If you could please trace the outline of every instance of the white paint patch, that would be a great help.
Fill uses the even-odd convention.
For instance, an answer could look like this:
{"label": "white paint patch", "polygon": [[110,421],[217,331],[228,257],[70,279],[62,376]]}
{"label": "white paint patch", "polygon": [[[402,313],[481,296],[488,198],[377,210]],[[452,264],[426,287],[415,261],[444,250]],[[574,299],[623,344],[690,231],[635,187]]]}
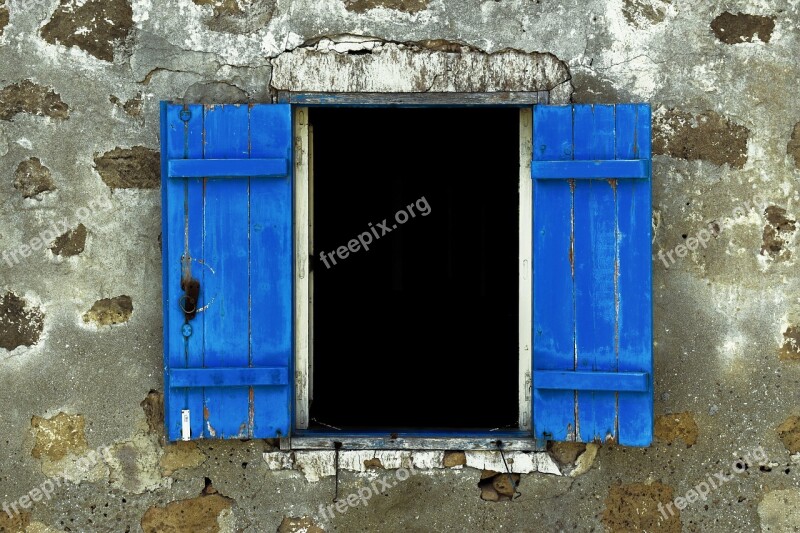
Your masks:
{"label": "white paint patch", "polygon": [[[436,450],[347,450],[339,453],[339,469],[365,474],[375,472],[375,468],[366,464],[378,459],[383,469],[389,470],[413,468],[430,472],[443,469],[444,452]],[[329,450],[306,450],[291,452],[271,452],[263,454],[268,469],[273,471],[299,469],[309,482],[315,482],[324,477],[334,476],[336,472],[336,452]],[[540,453],[509,452],[505,455],[512,472],[517,473],[539,472],[560,475],[560,471],[548,454]],[[498,452],[466,452],[468,466],[499,471],[506,471]]]}
{"label": "white paint patch", "polygon": [[[532,92],[558,87],[571,93],[571,86],[567,82],[570,76],[566,65],[550,54],[527,53],[516,50],[505,50],[490,54],[462,47],[458,53],[428,49],[420,46],[391,43],[361,36],[343,35],[333,38],[323,38],[314,45],[281,54],[274,59],[272,85],[276,90],[319,92],[493,92],[515,91]],[[370,52],[366,54],[350,54],[359,51]]]}
{"label": "white paint patch", "polygon": [[549,454],[542,452],[524,452],[510,451],[504,453],[505,463],[499,451],[465,451],[467,461],[466,466],[482,470],[490,470],[498,472],[506,472],[508,468],[513,473],[528,473],[537,472],[556,475],[561,475],[561,471]]}
{"label": "white paint patch", "polygon": [[263,454],[263,458],[267,464],[267,468],[272,471],[277,470],[290,470],[294,468],[294,465],[291,453],[283,452],[268,452]]}

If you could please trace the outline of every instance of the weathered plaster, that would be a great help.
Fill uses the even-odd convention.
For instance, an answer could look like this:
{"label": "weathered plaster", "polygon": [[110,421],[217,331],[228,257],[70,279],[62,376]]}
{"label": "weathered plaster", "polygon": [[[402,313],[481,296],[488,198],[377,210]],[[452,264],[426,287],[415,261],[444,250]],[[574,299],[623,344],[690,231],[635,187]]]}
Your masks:
{"label": "weathered plaster", "polygon": [[[13,528],[34,531],[140,531],[171,527],[183,511],[198,529],[260,531],[319,525],[328,530],[525,530],[533,524],[543,530],[751,531],[800,527],[795,508],[800,473],[796,434],[799,314],[796,243],[800,169],[800,101],[794,97],[800,77],[800,6],[789,0],[685,3],[674,0],[591,0],[587,2],[342,0],[130,0],[130,15],[119,1],[120,33],[102,22],[78,24],[99,2],[74,15],[57,0],[0,0],[0,253],[42,240],[41,246],[16,262],[0,261],[0,500],[12,502],[58,472],[69,482],[13,520]],[[681,417],[681,424],[665,424],[659,440],[646,450],[591,444],[557,465],[563,476],[523,472],[514,501],[481,501],[481,468],[499,464],[467,455],[448,468],[427,468],[383,494],[328,521],[319,518],[319,507],[334,498],[334,476],[309,482],[296,461],[267,442],[203,442],[179,453],[160,442],[157,391],[162,389],[158,170],[158,100],[269,102],[276,88],[458,90],[555,87],[553,101],[600,102],[649,101],[657,112],[659,149],[654,161],[654,274],[656,414]],[[50,419],[60,412],[83,416],[87,450],[111,445],[118,458],[100,463],[90,475],[78,470],[75,454],[47,463],[33,456],[32,418]],[[691,504],[666,522],[656,507],[738,460],[759,444],[770,458],[717,488],[707,502]],[[351,467],[339,472],[339,495],[353,494],[382,475],[393,475],[394,458],[355,455]],[[102,326],[82,320],[95,303],[128,295],[132,310],[125,321]],[[54,254],[50,244],[81,225],[87,230],[84,250],[70,257]],[[706,244],[666,267],[656,254],[673,250],[706,228],[711,236]],[[308,472],[330,471],[327,457]]]}

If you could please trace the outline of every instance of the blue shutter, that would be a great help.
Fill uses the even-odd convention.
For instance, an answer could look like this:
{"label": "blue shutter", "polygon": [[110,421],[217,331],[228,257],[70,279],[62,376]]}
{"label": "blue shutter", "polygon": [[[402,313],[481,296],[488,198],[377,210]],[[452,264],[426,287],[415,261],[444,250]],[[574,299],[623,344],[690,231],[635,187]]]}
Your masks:
{"label": "blue shutter", "polygon": [[290,435],[293,318],[291,132],[291,111],[288,105],[253,105],[185,106],[162,103],[162,227],[164,314],[165,416],[169,441],[182,438],[182,414],[188,410],[192,438],[270,438]]}
{"label": "blue shutter", "polygon": [[538,440],[614,441],[624,445],[645,446],[652,442],[653,420],[652,297],[651,250],[651,131],[650,106],[642,105],[594,105],[534,106],[532,177],[534,181],[533,247],[534,251],[533,312],[533,394],[534,432]]}

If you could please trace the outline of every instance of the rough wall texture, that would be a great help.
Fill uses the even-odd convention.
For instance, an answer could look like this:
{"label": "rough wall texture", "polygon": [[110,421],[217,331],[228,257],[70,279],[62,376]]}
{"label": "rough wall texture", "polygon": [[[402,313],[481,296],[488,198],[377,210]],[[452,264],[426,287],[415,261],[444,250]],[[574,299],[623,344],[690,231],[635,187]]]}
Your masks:
{"label": "rough wall texture", "polygon": [[[487,0],[0,0],[0,254],[0,329],[0,501],[17,504],[21,513],[0,513],[0,531],[201,531],[432,530],[789,531],[799,527],[800,469],[798,418],[800,414],[800,312],[796,246],[800,167],[800,62],[800,6],[792,0],[691,3],[674,0],[503,1]],[[324,89],[332,84],[357,90],[552,90],[556,100],[582,102],[650,101],[655,111],[654,226],[656,402],[660,437],[649,450],[593,445],[550,449],[559,467],[521,469],[516,499],[495,458],[445,455],[371,501],[325,519],[318,510],[333,498],[334,478],[307,476],[327,464],[279,454],[270,442],[205,443],[179,448],[164,445],[160,434],[161,338],[158,166],[158,100],[183,98],[203,102],[268,101],[276,88]],[[395,473],[403,458],[382,456],[340,473],[341,496]],[[704,246],[678,253],[690,237],[709,236]],[[517,464],[551,465],[540,456],[520,456]]]}

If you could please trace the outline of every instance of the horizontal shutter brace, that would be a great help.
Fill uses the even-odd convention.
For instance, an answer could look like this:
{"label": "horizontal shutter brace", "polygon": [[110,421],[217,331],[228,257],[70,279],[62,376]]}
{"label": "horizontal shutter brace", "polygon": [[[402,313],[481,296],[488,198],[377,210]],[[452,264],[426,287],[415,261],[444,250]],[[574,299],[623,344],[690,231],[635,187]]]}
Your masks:
{"label": "horizontal shutter brace", "polygon": [[649,179],[651,170],[651,161],[638,159],[636,160],[576,160],[554,161],[531,161],[531,174],[533,179]]}
{"label": "horizontal shutter brace", "polygon": [[169,388],[202,387],[231,387],[254,386],[289,385],[288,368],[283,367],[271,368],[266,367],[258,368],[246,368],[197,368],[193,369],[175,368],[171,369],[169,379]]}
{"label": "horizontal shutter brace", "polygon": [[261,159],[174,159],[167,161],[168,178],[208,178],[237,177],[281,177],[288,176],[289,168],[289,162],[287,158],[265,158]]}
{"label": "horizontal shutter brace", "polygon": [[649,390],[649,374],[645,372],[607,372],[540,370],[534,372],[533,389],[570,390],[603,391],[636,392],[645,392]]}

